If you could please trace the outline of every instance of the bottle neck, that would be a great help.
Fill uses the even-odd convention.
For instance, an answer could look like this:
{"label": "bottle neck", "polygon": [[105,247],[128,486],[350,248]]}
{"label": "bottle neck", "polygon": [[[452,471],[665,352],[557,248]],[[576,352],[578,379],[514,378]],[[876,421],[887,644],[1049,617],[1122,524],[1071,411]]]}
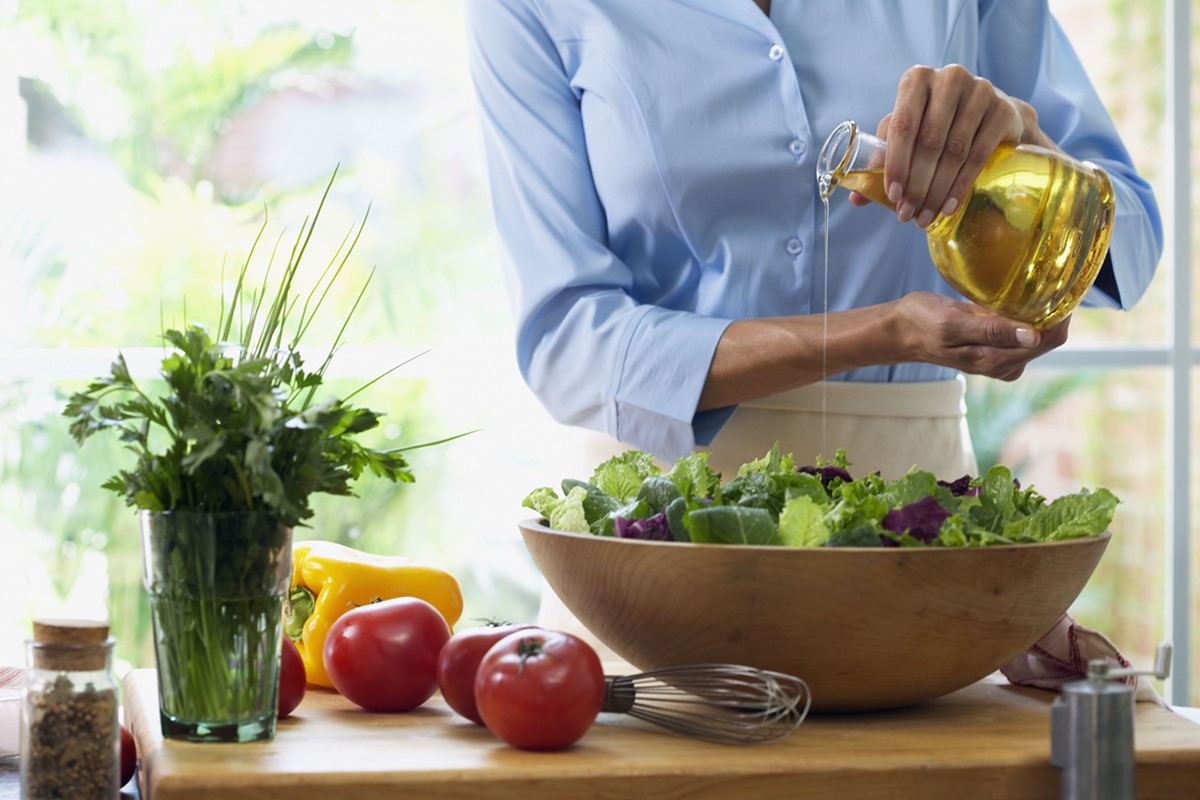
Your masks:
{"label": "bottle neck", "polygon": [[859,129],[854,121],[846,120],[835,127],[827,137],[818,154],[816,170],[817,180],[821,198],[826,201],[836,188],[853,168],[859,147]]}

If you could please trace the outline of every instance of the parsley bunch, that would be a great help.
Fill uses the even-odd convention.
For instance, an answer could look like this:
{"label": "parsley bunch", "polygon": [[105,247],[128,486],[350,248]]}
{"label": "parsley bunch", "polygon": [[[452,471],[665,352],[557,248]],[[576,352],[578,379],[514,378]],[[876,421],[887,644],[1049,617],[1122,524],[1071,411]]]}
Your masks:
{"label": "parsley bunch", "polygon": [[344,242],[300,305],[293,289],[296,274],[336,175],[335,171],[313,216],[303,224],[274,292],[252,292],[245,286],[248,268],[266,227],[265,220],[240,271],[231,299],[223,305],[214,333],[198,323],[165,331],[162,338],[171,349],[162,361],[160,373],[168,388],[162,396],[151,397],[135,382],[121,353],[108,374],[70,397],[63,414],[73,420],[69,431],[80,445],[96,432],[113,430],[136,457],[136,465],[109,478],[102,486],[124,496],[128,505],[148,511],[180,510],[209,512],[266,511],[289,528],[313,515],[309,497],[316,492],[348,496],[351,483],[366,470],[393,481],[411,482],[415,479],[401,451],[438,443],[381,451],[363,446],[356,437],[379,426],[380,414],[350,403],[354,396],[393,370],[384,373],[346,397],[316,400],[325,372],[371,279],[364,285],[323,362],[314,371],[306,368],[299,350],[300,341],[357,243],[367,217]]}

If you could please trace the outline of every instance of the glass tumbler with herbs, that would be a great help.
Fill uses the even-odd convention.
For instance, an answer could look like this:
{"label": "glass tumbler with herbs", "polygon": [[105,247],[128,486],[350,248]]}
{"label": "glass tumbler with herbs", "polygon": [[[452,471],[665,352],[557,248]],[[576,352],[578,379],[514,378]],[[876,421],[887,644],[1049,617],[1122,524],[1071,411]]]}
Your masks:
{"label": "glass tumbler with herbs", "polygon": [[275,734],[282,604],[291,563],[291,531],[313,516],[313,494],[351,496],[353,483],[366,473],[400,483],[415,480],[403,451],[439,442],[384,449],[369,446],[359,437],[379,428],[381,413],[352,402],[355,396],[399,366],[392,367],[345,396],[326,395],[325,373],[370,282],[369,276],[338,326],[323,360],[311,366],[301,354],[301,342],[353,252],[367,218],[351,229],[305,293],[300,266],[336,176],[334,172],[312,217],[302,224],[281,271],[274,260],[283,250],[282,233],[272,248],[260,288],[251,286],[250,268],[267,225],[266,217],[229,291],[223,291],[215,327],[194,322],[162,331],[167,347],[159,369],[163,390],[141,384],[119,352],[109,372],[70,397],[64,413],[79,444],[100,432],[114,433],[137,460],[102,484],[138,510],[142,522],[145,587],[150,595],[162,731],[167,738],[198,742],[245,742],[272,738]]}

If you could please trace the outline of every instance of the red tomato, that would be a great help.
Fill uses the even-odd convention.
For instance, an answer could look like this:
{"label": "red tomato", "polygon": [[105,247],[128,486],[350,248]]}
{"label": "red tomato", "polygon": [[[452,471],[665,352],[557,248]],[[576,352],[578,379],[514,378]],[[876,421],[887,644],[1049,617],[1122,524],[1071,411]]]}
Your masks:
{"label": "red tomato", "polygon": [[487,727],[507,743],[520,749],[545,751],[564,749],[578,740],[592,725],[601,707],[605,690],[605,679],[599,658],[587,643],[570,634],[540,629],[530,629],[511,634],[493,646],[481,661],[476,678],[475,697],[478,710]]}
{"label": "red tomato", "polygon": [[282,719],[288,717],[300,704],[305,694],[307,681],[305,664],[295,643],[285,634],[282,638],[278,696],[277,700],[278,718]]}
{"label": "red tomato", "polygon": [[476,674],[481,661],[492,646],[513,632],[533,628],[531,625],[489,624],[481,627],[466,629],[454,634],[442,649],[439,655],[437,669],[437,683],[440,691],[447,704],[456,712],[477,724],[484,724],[477,710],[474,693]]}
{"label": "red tomato", "polygon": [[429,603],[416,597],[401,597],[355,608],[345,613],[330,627],[323,651],[324,665],[334,688],[348,699],[368,711],[383,712],[406,711],[422,705],[437,690],[436,671],[439,652],[451,636],[450,628],[442,615]]}
{"label": "red tomato", "polygon": [[128,728],[122,723],[120,727],[120,773],[119,782],[123,788],[133,777],[136,770],[137,755],[135,742]]}

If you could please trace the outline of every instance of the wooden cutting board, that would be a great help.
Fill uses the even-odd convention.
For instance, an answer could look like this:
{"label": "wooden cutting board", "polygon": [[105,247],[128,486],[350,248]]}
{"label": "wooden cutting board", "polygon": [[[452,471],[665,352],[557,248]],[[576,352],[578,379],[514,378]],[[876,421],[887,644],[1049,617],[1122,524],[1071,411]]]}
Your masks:
{"label": "wooden cutting board", "polygon": [[[547,755],[517,751],[450,711],[437,695],[419,710],[401,714],[367,714],[333,692],[310,689],[301,707],[280,725],[273,741],[236,745],[163,741],[159,726],[156,679],[153,670],[135,670],[125,680],[126,714],[138,744],[142,800],[394,800],[398,798],[620,799],[625,798],[855,798],[1058,799],[1060,772],[1049,764],[1051,692],[1014,688],[996,676],[924,705],[890,712],[812,716],[790,737],[774,744],[754,746],[717,745],[682,737],[628,717],[605,714],[574,748]],[[1137,798],[1173,800],[1196,796],[1200,786],[1200,726],[1153,704],[1136,704]]]}

